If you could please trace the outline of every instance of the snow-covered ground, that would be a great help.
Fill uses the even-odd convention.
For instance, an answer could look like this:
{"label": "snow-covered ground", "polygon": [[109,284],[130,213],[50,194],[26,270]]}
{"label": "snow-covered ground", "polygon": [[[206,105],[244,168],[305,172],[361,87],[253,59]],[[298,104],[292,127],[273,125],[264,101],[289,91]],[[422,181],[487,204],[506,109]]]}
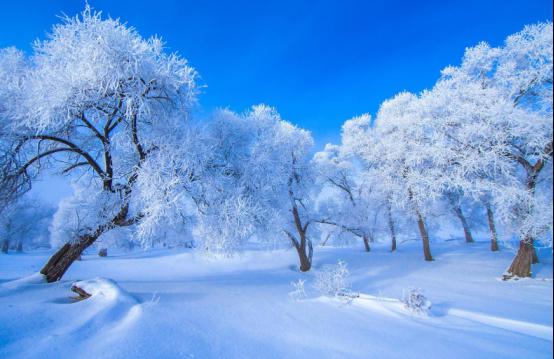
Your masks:
{"label": "snow-covered ground", "polygon": [[[432,245],[436,261],[430,263],[423,261],[419,243],[404,243],[394,255],[381,246],[366,254],[359,248],[316,248],[313,271],[302,274],[295,269],[297,258],[292,250],[270,252],[248,251],[232,258],[213,260],[187,250],[157,250],[113,255],[103,259],[90,254],[72,267],[61,282],[53,284],[38,283],[36,274],[50,252],[0,255],[0,358],[64,358],[73,357],[96,358],[215,358],[551,358],[553,336],[552,263],[551,249],[540,252],[542,264],[534,266],[535,279],[504,282],[498,279],[511,261],[513,253],[507,250],[491,254],[486,243],[470,244],[450,242]],[[352,289],[361,295],[349,304],[321,296],[313,287],[315,275],[325,264],[335,264],[338,259],[347,261],[351,274]],[[428,316],[410,314],[397,299],[409,287],[420,287],[433,304]],[[307,299],[295,301],[287,294],[293,289],[290,283],[302,278],[306,280]],[[79,302],[70,301],[72,283],[78,281],[93,297]]]}

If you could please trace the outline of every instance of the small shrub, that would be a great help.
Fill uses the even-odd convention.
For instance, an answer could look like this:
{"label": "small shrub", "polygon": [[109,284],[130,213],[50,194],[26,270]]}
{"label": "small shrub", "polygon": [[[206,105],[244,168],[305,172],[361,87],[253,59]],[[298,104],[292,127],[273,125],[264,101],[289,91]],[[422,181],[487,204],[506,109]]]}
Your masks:
{"label": "small shrub", "polygon": [[339,259],[337,265],[329,265],[324,267],[321,271],[316,273],[316,279],[314,287],[324,295],[331,297],[352,297],[351,288],[349,278],[350,273],[345,262],[340,260]]}
{"label": "small shrub", "polygon": [[160,298],[160,296],[156,293],[158,292],[154,292],[152,295],[151,299],[147,301],[143,304],[146,307],[152,307],[158,305]]}
{"label": "small shrub", "polygon": [[406,309],[416,314],[423,315],[427,315],[431,307],[432,303],[423,295],[423,291],[418,288],[412,288],[403,291],[401,301],[404,305]]}
{"label": "small shrub", "polygon": [[306,298],[307,296],[305,292],[305,286],[304,288],[305,280],[301,279],[298,279],[295,283],[294,281],[290,283],[294,290],[290,292],[289,293],[290,298],[296,301],[298,301]]}

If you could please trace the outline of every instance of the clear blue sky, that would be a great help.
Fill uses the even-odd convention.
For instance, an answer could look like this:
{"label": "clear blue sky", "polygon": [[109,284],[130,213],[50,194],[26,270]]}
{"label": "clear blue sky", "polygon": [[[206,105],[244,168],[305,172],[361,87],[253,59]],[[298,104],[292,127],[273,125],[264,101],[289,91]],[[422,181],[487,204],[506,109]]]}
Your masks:
{"label": "clear blue sky", "polygon": [[[365,112],[374,114],[383,100],[402,90],[419,91],[433,85],[442,68],[450,64],[457,64],[465,48],[483,40],[497,46],[508,35],[518,31],[526,24],[552,19],[552,0],[485,1],[481,0],[415,2],[411,1],[254,1],[230,0],[226,1],[130,0],[90,0],[91,6],[113,17],[118,17],[135,27],[144,36],[157,34],[163,37],[172,51],[178,51],[200,72],[202,84],[208,85],[200,99],[203,111],[207,112],[216,107],[229,107],[240,112],[256,102],[275,106],[286,119],[312,131],[319,146],[337,139],[342,121]],[[61,13],[73,15],[82,10],[85,1],[69,0],[2,1],[0,8],[0,47],[14,45],[28,51],[34,38],[42,38]]]}

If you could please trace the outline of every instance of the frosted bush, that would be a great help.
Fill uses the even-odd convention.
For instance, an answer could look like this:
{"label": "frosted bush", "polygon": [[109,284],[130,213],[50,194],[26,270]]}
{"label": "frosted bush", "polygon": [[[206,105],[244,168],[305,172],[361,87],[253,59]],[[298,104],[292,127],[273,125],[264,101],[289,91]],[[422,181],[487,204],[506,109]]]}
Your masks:
{"label": "frosted bush", "polygon": [[297,301],[303,299],[305,299],[307,296],[305,292],[305,288],[304,283],[305,285],[305,280],[301,279],[296,280],[298,281],[294,281],[290,283],[293,288],[293,291],[289,292],[289,297],[294,300]]}
{"label": "frosted bush", "polygon": [[158,292],[154,292],[151,298],[143,304],[146,307],[153,307],[158,305],[160,300],[160,296],[156,293]]}
{"label": "frosted bush", "polygon": [[329,265],[324,267],[321,271],[316,274],[315,288],[323,294],[323,295],[331,297],[347,297],[351,296],[351,289],[349,281],[349,271],[346,262],[339,260],[337,265]]}
{"label": "frosted bush", "polygon": [[403,291],[401,301],[404,305],[406,309],[416,314],[423,315],[427,315],[431,307],[432,303],[423,295],[423,291],[418,288],[412,288]]}

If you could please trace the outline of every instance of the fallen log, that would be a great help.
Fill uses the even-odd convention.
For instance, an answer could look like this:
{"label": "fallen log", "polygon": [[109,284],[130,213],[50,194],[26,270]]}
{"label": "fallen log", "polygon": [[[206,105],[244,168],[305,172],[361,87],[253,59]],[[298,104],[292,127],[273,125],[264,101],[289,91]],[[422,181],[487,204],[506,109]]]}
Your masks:
{"label": "fallen log", "polygon": [[91,297],[91,294],[90,294],[83,289],[74,284],[73,284],[71,288],[71,291],[75,292],[77,295],[78,296],[70,297],[76,301],[80,301],[88,298]]}

